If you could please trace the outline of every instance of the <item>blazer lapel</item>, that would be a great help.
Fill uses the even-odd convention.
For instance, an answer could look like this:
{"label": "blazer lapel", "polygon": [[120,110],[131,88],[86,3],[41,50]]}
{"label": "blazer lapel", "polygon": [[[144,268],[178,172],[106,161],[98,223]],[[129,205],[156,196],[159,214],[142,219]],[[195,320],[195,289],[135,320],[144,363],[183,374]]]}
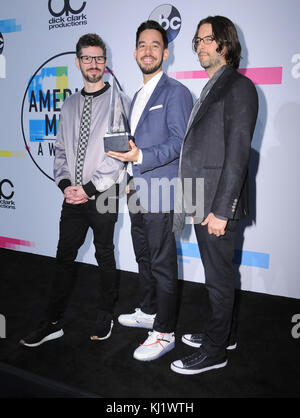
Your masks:
{"label": "blazer lapel", "polygon": [[132,112],[134,105],[135,102],[137,97],[138,91],[135,93],[130,105],[129,113],[128,117],[129,123],[130,125],[130,123]]}
{"label": "blazer lapel", "polygon": [[193,121],[186,135],[187,136],[190,131],[196,123],[200,120],[207,110],[212,103],[218,99],[220,92],[223,88],[224,86],[227,82],[228,78],[232,73],[232,71],[235,71],[230,67],[228,67],[223,73],[213,86],[205,98],[196,115],[195,116]]}
{"label": "blazer lapel", "polygon": [[[161,92],[161,89],[164,84],[165,84],[167,75],[163,74],[155,88],[146,105],[143,111],[136,127],[136,131],[143,122],[146,116],[148,115],[149,111],[149,110],[155,102],[156,99]],[[133,104],[131,109],[132,111],[133,106]],[[135,101],[136,97],[136,95],[134,99]]]}

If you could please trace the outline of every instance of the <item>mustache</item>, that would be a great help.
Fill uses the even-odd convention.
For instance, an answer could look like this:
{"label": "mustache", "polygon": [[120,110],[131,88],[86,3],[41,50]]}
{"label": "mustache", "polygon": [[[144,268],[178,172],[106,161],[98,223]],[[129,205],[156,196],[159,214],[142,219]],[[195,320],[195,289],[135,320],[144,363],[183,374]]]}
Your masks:
{"label": "mustache", "polygon": [[151,55],[147,54],[148,55],[144,55],[142,58],[142,59],[144,58],[148,58],[157,59]]}

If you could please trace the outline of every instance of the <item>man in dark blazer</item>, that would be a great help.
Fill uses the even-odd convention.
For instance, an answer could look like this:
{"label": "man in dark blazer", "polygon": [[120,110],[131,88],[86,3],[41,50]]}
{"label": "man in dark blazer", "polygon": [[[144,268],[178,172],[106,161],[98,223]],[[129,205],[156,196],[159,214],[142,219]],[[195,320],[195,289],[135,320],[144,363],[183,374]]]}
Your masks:
{"label": "man in dark blazer", "polygon": [[[181,153],[180,174],[184,197],[186,179],[204,179],[204,201],[197,196],[198,190],[192,189],[190,199],[198,214],[202,212],[202,217],[194,216],[194,226],[205,274],[205,281],[210,303],[210,315],[203,329],[197,334],[187,334],[182,337],[183,342],[198,349],[194,353],[180,360],[175,361],[170,365],[173,371],[183,374],[194,374],[215,368],[224,367],[227,363],[227,349],[236,348],[235,336],[231,334],[231,330],[235,285],[233,262],[235,240],[238,220],[248,214],[247,195],[248,190],[247,173],[251,142],[258,112],[258,98],[255,86],[249,79],[237,72],[241,56],[241,48],[234,24],[227,18],[220,16],[210,17],[199,22],[193,41],[195,50],[202,66],[208,74],[210,78],[192,112]],[[174,219],[174,230],[179,232],[184,222],[184,216],[177,212]]]}
{"label": "man in dark blazer", "polygon": [[162,72],[162,64],[168,57],[168,40],[166,32],[157,22],[149,20],[141,24],[137,30],[134,56],[143,74],[143,85],[133,98],[129,116],[132,132],[136,142],[130,141],[131,151],[124,153],[108,152],[109,155],[124,162],[129,162],[129,169],[132,170],[133,180],[128,202],[131,224],[132,239],[140,277],[139,307],[131,314],[120,315],[118,321],[125,326],[153,329],[144,343],[134,351],[134,359],[148,361],[161,357],[175,346],[175,338],[177,290],[177,253],[174,233],[172,232],[174,200],[174,187],[178,172],[179,155],[189,116],[193,106],[192,96],[187,88]]}

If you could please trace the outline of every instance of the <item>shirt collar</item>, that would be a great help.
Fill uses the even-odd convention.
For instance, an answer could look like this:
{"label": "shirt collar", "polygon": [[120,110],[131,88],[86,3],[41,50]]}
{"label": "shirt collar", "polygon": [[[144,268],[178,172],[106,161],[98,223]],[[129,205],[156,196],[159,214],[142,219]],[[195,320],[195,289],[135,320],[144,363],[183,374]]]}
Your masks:
{"label": "shirt collar", "polygon": [[208,81],[202,90],[200,97],[200,102],[202,103],[210,91],[213,86],[226,69],[229,66],[226,64],[222,66],[221,66]]}
{"label": "shirt collar", "polygon": [[104,87],[97,91],[92,93],[89,93],[85,92],[84,87],[81,91],[81,95],[86,96],[91,96],[96,97],[102,94],[109,89],[110,85],[109,82],[105,82],[105,83]]}
{"label": "shirt collar", "polygon": [[163,71],[160,71],[160,72],[150,79],[147,83],[143,84],[142,88],[143,88],[146,93],[148,93],[154,90],[159,81],[163,74]]}
{"label": "shirt collar", "polygon": [[217,71],[216,71],[211,79],[212,80],[214,81],[218,79],[223,72],[224,72],[227,67],[229,67],[229,65],[227,64],[222,65]]}

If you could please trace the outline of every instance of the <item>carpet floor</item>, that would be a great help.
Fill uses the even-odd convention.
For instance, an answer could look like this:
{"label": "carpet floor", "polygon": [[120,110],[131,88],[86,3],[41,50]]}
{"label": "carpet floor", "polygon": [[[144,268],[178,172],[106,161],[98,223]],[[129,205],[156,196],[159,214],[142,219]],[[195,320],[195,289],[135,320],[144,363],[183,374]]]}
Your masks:
{"label": "carpet floor", "polygon": [[[90,341],[96,314],[95,307],[96,301],[97,267],[77,262],[78,280],[65,316],[63,337],[34,348],[26,348],[17,343],[40,322],[40,316],[47,301],[55,263],[53,258],[4,249],[0,249],[1,276],[0,281],[0,312],[6,319],[6,338],[0,338],[0,361],[2,365],[2,376],[0,364],[0,397],[34,397],[47,395],[47,389],[38,391],[37,386],[48,382],[48,388],[57,385],[57,391],[66,394],[69,388],[74,389],[74,397],[135,398],[169,398],[174,399],[252,397],[267,398],[300,397],[300,338],[294,338],[291,331],[293,327],[292,318],[295,314],[300,314],[300,300],[237,290],[239,303],[238,348],[228,352],[228,365],[224,368],[192,376],[179,375],[169,370],[171,362],[194,351],[181,342],[181,334],[200,331],[208,310],[207,294],[204,285],[186,281],[179,281],[181,295],[175,349],[155,362],[140,362],[133,359],[132,354],[136,347],[145,340],[148,330],[122,327],[117,321],[118,314],[132,312],[137,305],[137,274],[120,271],[120,287],[112,336],[104,341]],[[19,376],[23,374],[23,381],[13,380],[14,370]]]}

